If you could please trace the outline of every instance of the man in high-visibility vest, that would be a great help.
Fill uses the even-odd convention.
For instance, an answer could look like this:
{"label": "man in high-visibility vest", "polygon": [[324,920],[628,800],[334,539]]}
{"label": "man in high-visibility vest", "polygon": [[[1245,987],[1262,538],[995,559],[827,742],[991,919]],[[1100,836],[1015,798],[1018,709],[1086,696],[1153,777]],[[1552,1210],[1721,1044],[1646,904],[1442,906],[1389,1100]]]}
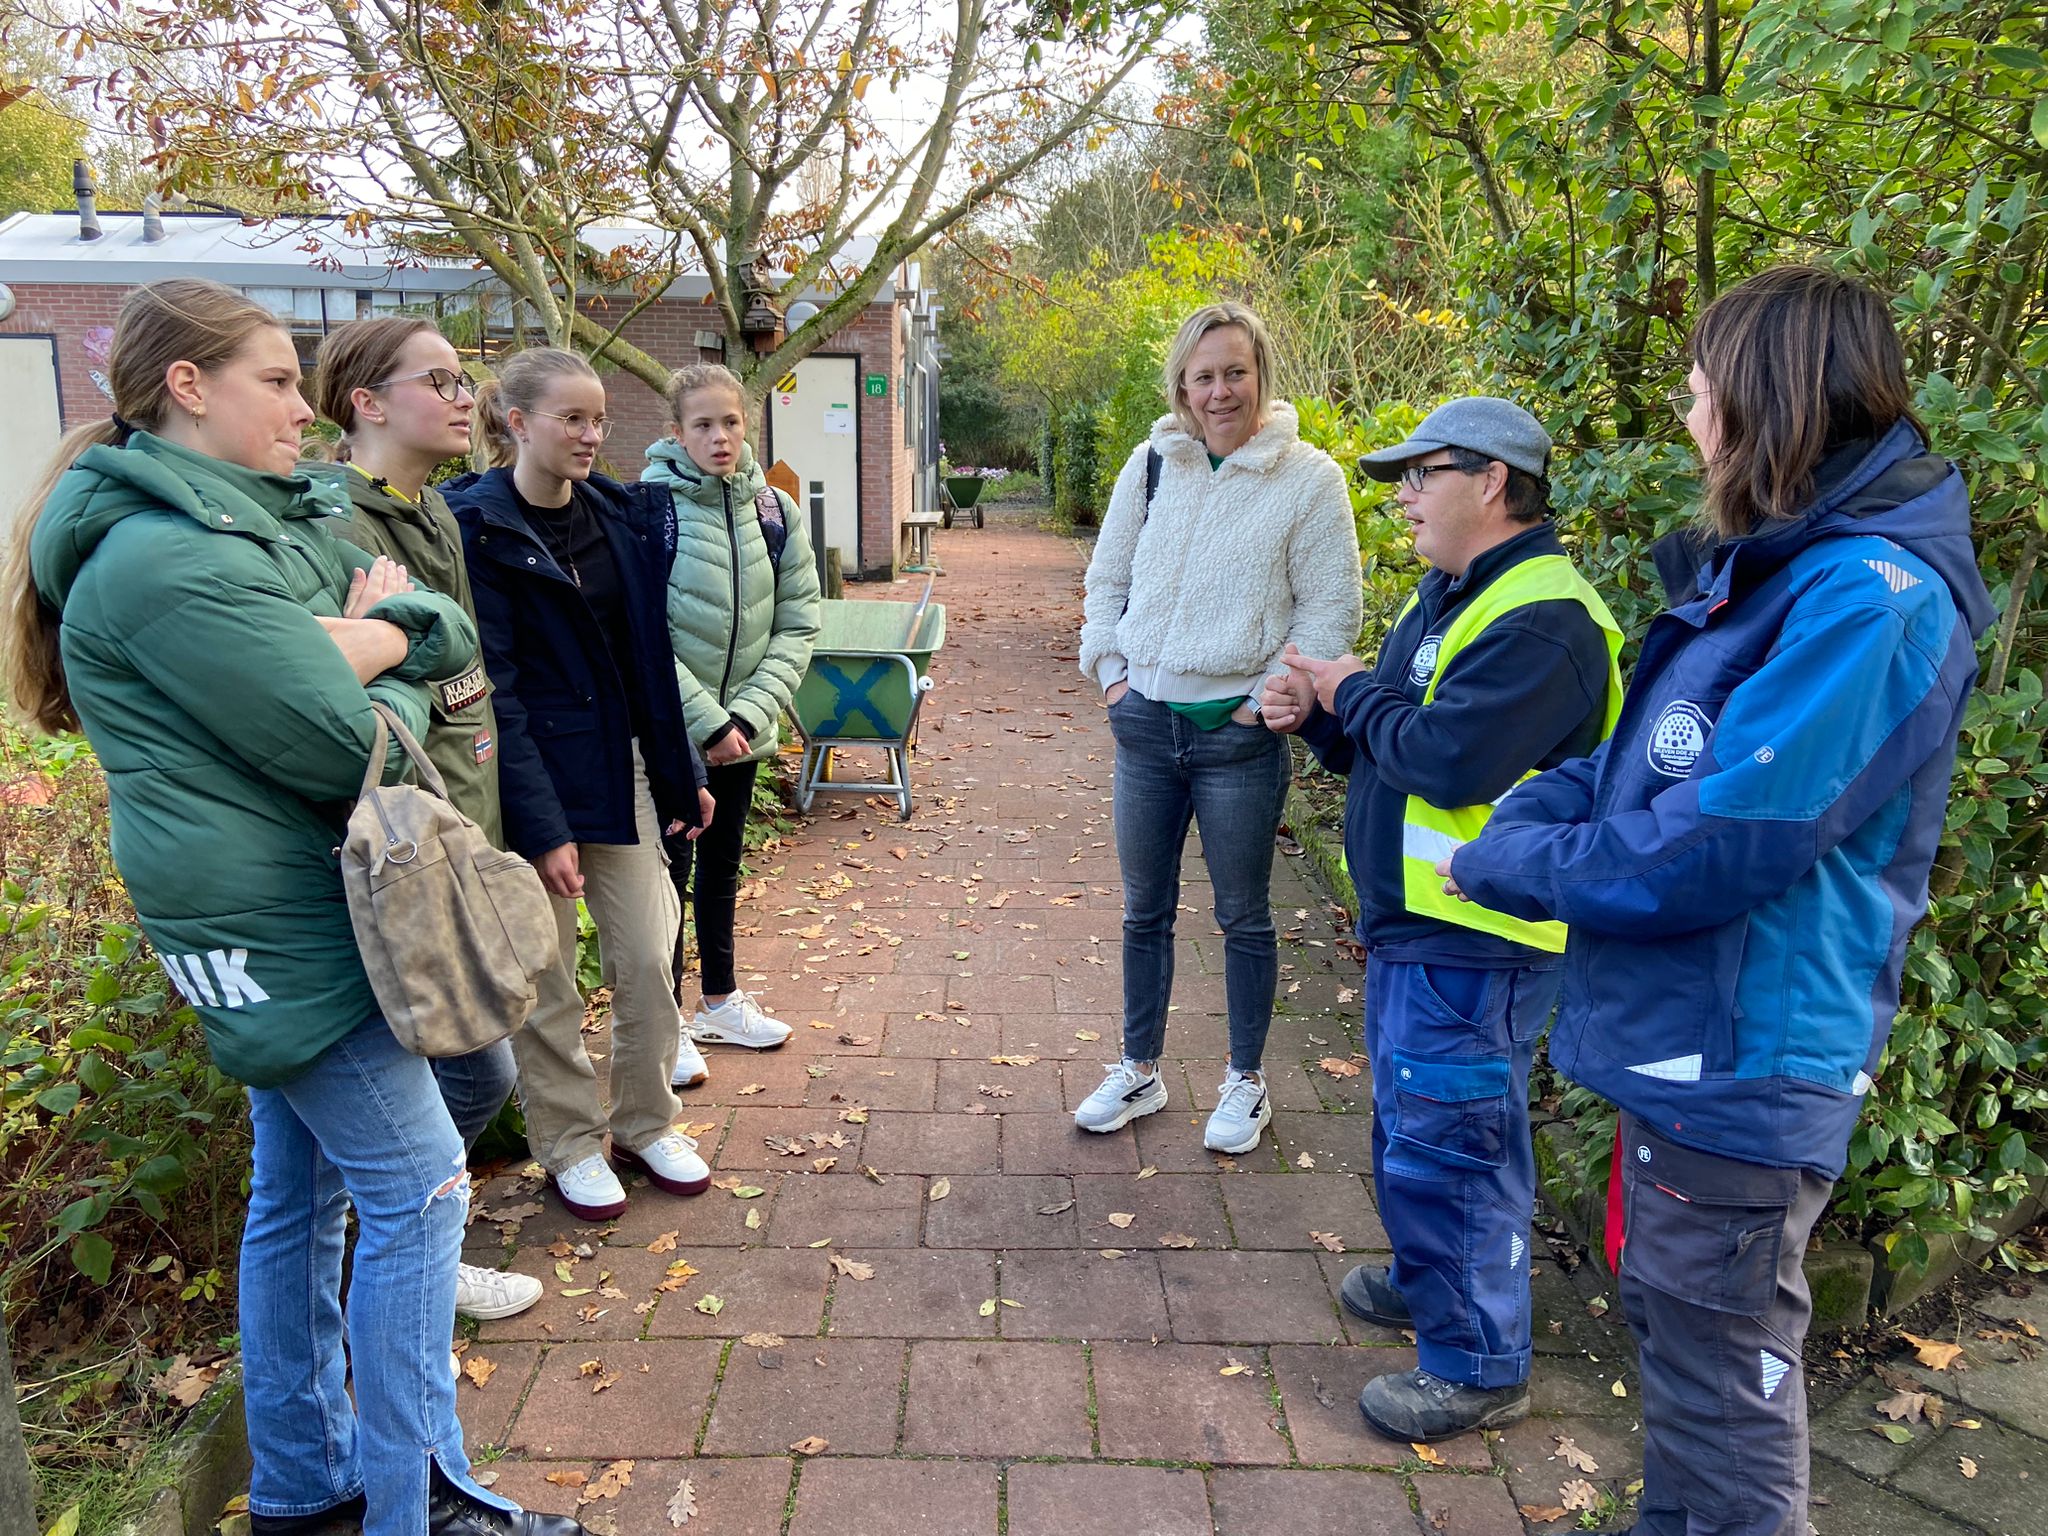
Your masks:
{"label": "man in high-visibility vest", "polygon": [[1527,1105],[1531,1060],[1558,993],[1564,926],[1518,919],[1446,896],[1435,864],[1485,826],[1495,804],[1531,773],[1591,752],[1611,731],[1620,706],[1619,629],[1605,605],[1573,567],[1548,516],[1548,434],[1531,414],[1504,400],[1474,396],[1438,407],[1405,442],[1360,460],[1364,474],[1399,485],[1398,502],[1427,570],[1370,667],[1356,658],[1288,657],[1290,673],[1267,680],[1260,707],[1270,728],[1302,734],[1325,767],[1349,776],[1344,846],[1360,904],[1356,933],[1368,952],[1362,1041],[1373,1071],[1372,1151],[1375,1187],[1394,1262],[1354,1268],[1340,1287],[1343,1307],[1365,1321],[1415,1332],[1419,1368],[1374,1378],[1361,1393],[1360,1410],[1373,1427],[1397,1441],[1426,1442],[1524,1417],[1532,1355],[1529,1269],[1535,1174]]}

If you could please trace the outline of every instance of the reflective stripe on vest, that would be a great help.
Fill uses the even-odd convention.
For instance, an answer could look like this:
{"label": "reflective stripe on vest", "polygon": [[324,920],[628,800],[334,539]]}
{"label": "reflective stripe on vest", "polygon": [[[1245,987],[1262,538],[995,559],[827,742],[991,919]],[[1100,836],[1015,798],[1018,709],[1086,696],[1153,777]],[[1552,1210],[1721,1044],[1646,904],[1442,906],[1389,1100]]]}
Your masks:
{"label": "reflective stripe on vest", "polygon": [[[1460,845],[1478,836],[1498,803],[1445,810],[1411,794],[1405,804],[1402,846],[1404,903],[1408,912],[1488,933],[1550,953],[1563,952],[1568,931],[1560,921],[1530,922],[1445,894],[1435,867]],[[1465,606],[1440,638],[1422,705],[1432,703],[1438,684],[1456,656],[1490,624],[1518,607],[1542,601],[1577,601],[1603,632],[1608,652],[1608,687],[1600,740],[1612,734],[1620,712],[1623,690],[1617,663],[1622,641],[1620,628],[1604,602],[1563,555],[1535,556],[1510,568]]]}

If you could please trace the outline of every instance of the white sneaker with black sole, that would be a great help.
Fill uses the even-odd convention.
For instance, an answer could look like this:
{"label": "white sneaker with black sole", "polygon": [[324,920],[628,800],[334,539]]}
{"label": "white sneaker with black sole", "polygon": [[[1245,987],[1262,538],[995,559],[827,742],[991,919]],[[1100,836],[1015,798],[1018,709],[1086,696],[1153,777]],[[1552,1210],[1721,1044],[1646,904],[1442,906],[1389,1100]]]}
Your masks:
{"label": "white sneaker with black sole", "polygon": [[1127,1057],[1110,1069],[1105,1081],[1074,1112],[1077,1127],[1089,1132],[1106,1133],[1120,1129],[1134,1119],[1157,1111],[1167,1104],[1168,1096],[1157,1067],[1148,1073]]}
{"label": "white sneaker with black sole", "polygon": [[1240,1154],[1254,1149],[1271,1117],[1270,1100],[1262,1074],[1246,1074],[1230,1068],[1221,1087],[1219,1104],[1209,1117],[1203,1143],[1209,1150],[1230,1154]]}

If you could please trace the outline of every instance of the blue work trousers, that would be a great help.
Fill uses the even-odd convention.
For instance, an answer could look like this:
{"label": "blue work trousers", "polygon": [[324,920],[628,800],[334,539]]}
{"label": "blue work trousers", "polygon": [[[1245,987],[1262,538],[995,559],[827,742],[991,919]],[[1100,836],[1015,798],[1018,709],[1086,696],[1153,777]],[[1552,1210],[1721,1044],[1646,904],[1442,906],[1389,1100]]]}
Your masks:
{"label": "blue work trousers", "polygon": [[1561,975],[1555,967],[1483,969],[1372,958],[1367,964],[1363,1038],[1374,1076],[1372,1150],[1376,1200],[1393,1248],[1392,1280],[1411,1310],[1420,1366],[1446,1380],[1492,1388],[1517,1384],[1528,1378],[1532,1353],[1528,1268],[1535,1174],[1528,1110],[1528,1083],[1535,1046],[1556,1001]]}

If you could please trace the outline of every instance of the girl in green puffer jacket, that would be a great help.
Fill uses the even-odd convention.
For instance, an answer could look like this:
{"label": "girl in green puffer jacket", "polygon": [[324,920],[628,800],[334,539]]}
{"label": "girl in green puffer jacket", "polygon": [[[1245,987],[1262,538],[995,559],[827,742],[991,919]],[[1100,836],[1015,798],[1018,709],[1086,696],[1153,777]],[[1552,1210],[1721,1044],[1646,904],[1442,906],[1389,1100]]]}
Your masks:
{"label": "girl in green puffer jacket", "polygon": [[[772,759],[778,743],[779,721],[808,665],[819,624],[819,584],[808,531],[793,501],[769,487],[745,439],[746,407],[739,379],[719,364],[698,364],[676,371],[668,392],[672,434],[649,447],[643,482],[670,486],[678,523],[678,547],[668,584],[668,616],[688,730],[703,755],[718,814],[694,847],[694,894],[690,845],[673,842],[671,872],[681,896],[693,897],[703,996],[683,1031],[694,1041],[764,1049],[782,1045],[791,1029],[765,1013],[736,983],[734,925],[743,829],[760,763]],[[678,933],[676,974],[682,1000],[683,945]]]}
{"label": "girl in green puffer jacket", "polygon": [[[279,1536],[358,1521],[370,1536],[583,1536],[573,1519],[524,1512],[470,1479],[450,1368],[455,1281],[470,1192],[460,1141],[425,1060],[405,1053],[381,1017],[359,957],[334,849],[369,760],[377,700],[424,733],[427,687],[457,677],[476,661],[477,631],[455,602],[412,586],[399,566],[338,541],[327,525],[333,493],[293,471],[310,420],[292,336],[267,309],[214,282],[171,278],[131,292],[115,325],[109,362],[113,415],[73,430],[12,531],[4,578],[6,681],[16,707],[47,731],[82,727],[107,771],[112,851],[146,934],[174,985],[199,1015],[219,1069],[247,1083],[254,1154],[237,1285],[255,1536]],[[343,1255],[351,1206],[358,1232],[343,1313]]]}

